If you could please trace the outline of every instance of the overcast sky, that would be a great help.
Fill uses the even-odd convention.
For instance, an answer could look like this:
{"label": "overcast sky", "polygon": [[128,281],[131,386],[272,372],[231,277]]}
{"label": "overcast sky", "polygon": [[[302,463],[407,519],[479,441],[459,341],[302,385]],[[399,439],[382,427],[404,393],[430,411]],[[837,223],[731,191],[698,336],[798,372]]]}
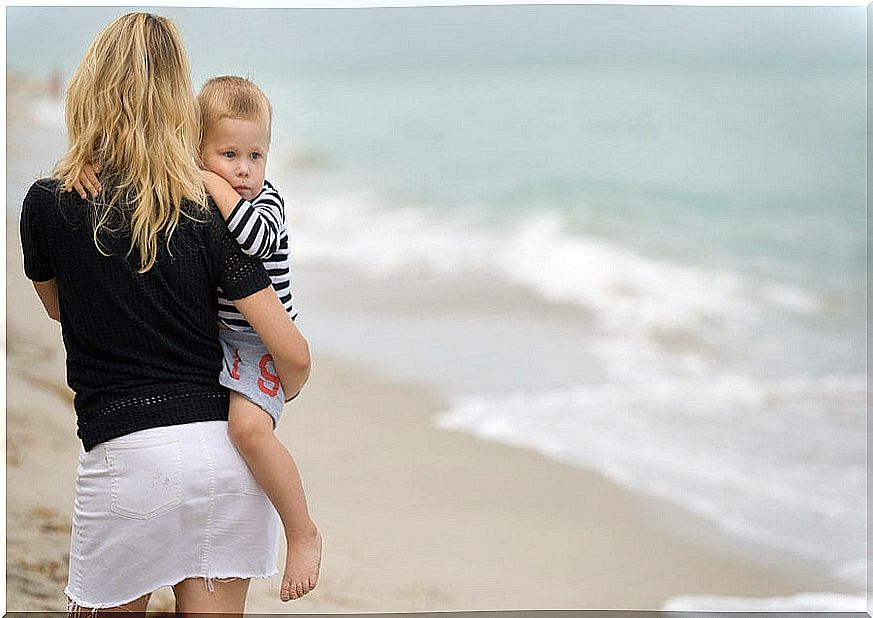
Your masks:
{"label": "overcast sky", "polygon": [[[255,55],[278,66],[324,59],[359,58],[389,61],[399,58],[427,58],[501,56],[506,58],[593,57],[645,59],[651,57],[716,59],[723,57],[819,62],[864,63],[866,7],[727,7],[588,5],[511,5],[362,9],[227,9],[164,7],[152,10],[177,20],[194,65],[237,53]],[[79,62],[89,42],[109,20],[130,10],[150,10],[146,7],[7,7],[7,69],[45,72],[56,66],[69,74]]]}

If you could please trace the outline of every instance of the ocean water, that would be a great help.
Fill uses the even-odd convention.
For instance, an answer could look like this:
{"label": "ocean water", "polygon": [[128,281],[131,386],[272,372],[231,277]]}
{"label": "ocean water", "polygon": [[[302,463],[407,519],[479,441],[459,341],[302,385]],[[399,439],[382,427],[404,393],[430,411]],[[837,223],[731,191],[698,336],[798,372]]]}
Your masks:
{"label": "ocean water", "polygon": [[[627,53],[580,53],[570,28],[549,31],[564,42],[546,53],[524,53],[529,41],[446,58],[440,37],[417,37],[414,20],[390,22],[385,13],[362,13],[322,32],[327,42],[356,31],[360,48],[389,50],[376,58],[354,52],[258,66],[255,76],[274,103],[274,140],[267,173],[284,194],[294,241],[294,269],[301,281],[326,267],[351,274],[360,309],[300,298],[302,327],[316,348],[368,363],[401,378],[428,383],[444,395],[448,407],[433,420],[437,427],[528,448],[571,465],[597,470],[625,487],[672,502],[716,523],[729,535],[786,559],[815,563],[859,596],[807,595],[773,601],[773,607],[863,611],[866,570],[866,78],[862,35],[858,54],[826,46],[841,33],[815,31],[816,15],[796,11],[767,48],[767,31],[740,20],[734,45],[748,33],[761,53],[731,54],[699,42],[700,54]],[[179,12],[198,83],[215,72],[247,72],[233,49],[206,54],[197,44],[198,30]],[[33,112],[40,142],[51,145],[61,129],[58,104],[42,99]],[[744,609],[741,599],[676,598],[669,609]],[[774,53],[803,32],[828,51],[823,62],[801,40],[791,53]],[[367,38],[377,15],[389,34]],[[25,163],[10,156],[7,172],[22,175]],[[493,22],[495,31],[511,36],[511,19]],[[14,208],[19,189],[10,182],[6,197]],[[414,297],[414,311],[396,309]]]}
{"label": "ocean water", "polygon": [[519,358],[500,338],[519,329],[511,321],[485,322],[472,309],[466,316],[434,319],[366,316],[352,322],[309,316],[327,347],[374,363],[405,378],[430,381],[454,403],[434,421],[439,427],[525,447],[574,465],[592,468],[629,487],[673,502],[716,522],[731,535],[824,566],[830,573],[863,591],[865,574],[866,324],[865,86],[863,68],[842,67],[587,63],[554,61],[544,64],[356,68],[332,73],[299,74],[288,84],[276,131],[289,137],[278,173],[288,193],[299,269],[325,263],[357,271],[376,280],[415,276],[491,282],[521,290],[521,302],[568,308],[553,334],[544,323],[528,328],[530,356]]}

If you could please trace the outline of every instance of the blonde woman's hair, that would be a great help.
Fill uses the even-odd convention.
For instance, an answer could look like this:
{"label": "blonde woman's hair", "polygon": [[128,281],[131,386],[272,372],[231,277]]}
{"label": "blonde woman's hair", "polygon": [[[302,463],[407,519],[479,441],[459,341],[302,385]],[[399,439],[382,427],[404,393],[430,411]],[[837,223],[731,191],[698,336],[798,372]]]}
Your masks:
{"label": "blonde woman's hair", "polygon": [[258,86],[248,79],[236,76],[220,76],[208,80],[201,89],[197,97],[203,134],[204,136],[214,124],[223,118],[243,119],[261,123],[266,130],[269,142],[271,131],[272,107],[267,97]]}
{"label": "blonde woman's hair", "polygon": [[[100,248],[98,236],[101,230],[111,233],[129,232],[131,237],[130,252],[139,251],[141,274],[151,269],[157,259],[160,236],[164,236],[168,245],[181,217],[207,212],[206,194],[197,162],[200,134],[199,115],[190,79],[188,60],[177,29],[167,18],[147,13],[131,13],[115,19],[94,40],[72,78],[67,92],[65,112],[69,144],[68,149],[55,167],[54,174],[64,189],[69,189],[87,164],[99,163],[104,189],[94,201],[94,242]],[[194,209],[190,214],[182,207],[185,200],[193,204]]]}

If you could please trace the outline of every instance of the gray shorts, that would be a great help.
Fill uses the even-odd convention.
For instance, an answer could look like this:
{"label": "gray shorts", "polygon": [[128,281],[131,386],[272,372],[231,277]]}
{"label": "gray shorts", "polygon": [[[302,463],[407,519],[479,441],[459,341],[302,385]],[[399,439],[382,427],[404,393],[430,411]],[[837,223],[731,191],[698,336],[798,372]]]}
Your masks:
{"label": "gray shorts", "polygon": [[237,331],[221,329],[218,334],[223,351],[223,364],[219,379],[220,384],[240,394],[267,412],[273,420],[273,426],[276,427],[284,405],[284,393],[270,353],[253,330]]}

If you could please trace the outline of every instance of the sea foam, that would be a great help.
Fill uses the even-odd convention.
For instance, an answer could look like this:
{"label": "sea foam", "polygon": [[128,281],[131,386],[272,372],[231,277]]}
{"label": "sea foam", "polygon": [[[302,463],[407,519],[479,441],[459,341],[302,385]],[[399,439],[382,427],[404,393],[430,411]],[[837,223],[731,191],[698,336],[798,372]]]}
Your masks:
{"label": "sea foam", "polygon": [[650,357],[633,356],[628,350],[618,355],[614,344],[601,348],[599,357],[608,369],[607,380],[540,391],[461,397],[433,420],[437,427],[470,433],[481,438],[527,448],[572,465],[594,469],[627,488],[671,502],[713,522],[729,535],[824,564],[834,575],[863,588],[863,577],[854,566],[863,561],[866,477],[864,432],[866,384],[864,375],[806,376],[773,379],[715,370],[704,363],[689,363],[653,352]]}
{"label": "sea foam", "polygon": [[817,313],[822,305],[814,293],[789,284],[757,278],[728,268],[714,269],[687,263],[679,263],[644,255],[615,241],[583,233],[572,234],[558,211],[541,210],[518,214],[496,223],[474,207],[439,216],[420,208],[384,208],[372,192],[362,191],[348,194],[292,196],[289,216],[295,231],[295,260],[337,263],[381,278],[423,269],[441,275],[483,274],[529,290],[543,301],[579,307],[594,316],[605,329],[649,335],[666,332],[714,332],[730,335],[761,319],[768,309],[804,316]]}

